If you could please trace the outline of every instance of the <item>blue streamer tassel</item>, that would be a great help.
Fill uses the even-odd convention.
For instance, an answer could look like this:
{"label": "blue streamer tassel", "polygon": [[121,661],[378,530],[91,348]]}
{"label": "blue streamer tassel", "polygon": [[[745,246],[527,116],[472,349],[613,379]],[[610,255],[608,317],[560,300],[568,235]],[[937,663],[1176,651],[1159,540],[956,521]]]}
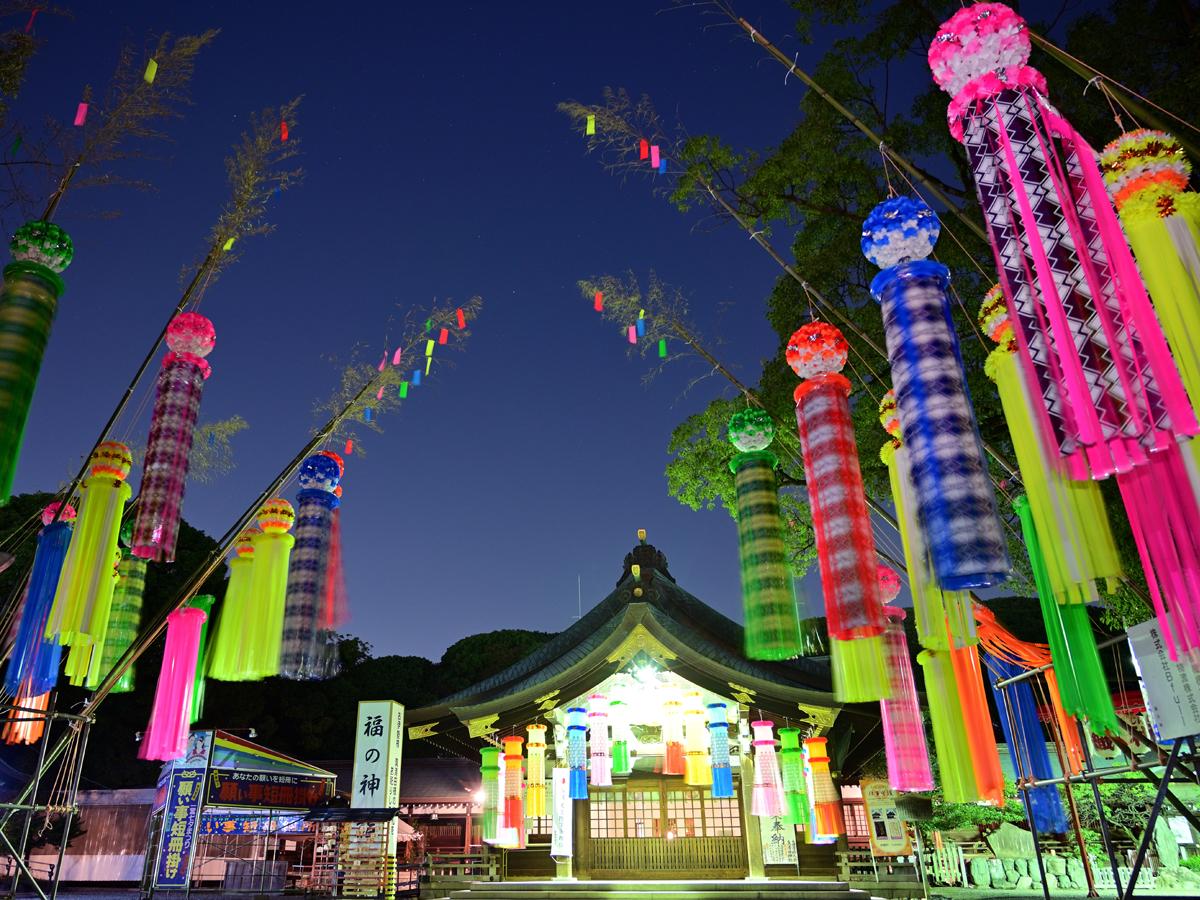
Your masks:
{"label": "blue streamer tassel", "polygon": [[30,580],[5,678],[5,690],[15,698],[26,679],[30,679],[29,696],[39,696],[52,688],[56,683],[62,648],[56,642],[45,638],[44,633],[73,528],[68,522],[59,521],[45,527],[38,538]]}

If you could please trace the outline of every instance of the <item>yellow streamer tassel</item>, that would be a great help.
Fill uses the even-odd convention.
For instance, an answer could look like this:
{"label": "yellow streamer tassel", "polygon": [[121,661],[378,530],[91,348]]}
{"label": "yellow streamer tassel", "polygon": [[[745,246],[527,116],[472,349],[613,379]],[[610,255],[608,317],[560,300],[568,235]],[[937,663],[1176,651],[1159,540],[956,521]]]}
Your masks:
{"label": "yellow streamer tassel", "polygon": [[835,698],[843,702],[853,702],[886,699],[890,684],[886,668],[884,635],[862,637],[849,640],[830,638],[831,665]]}

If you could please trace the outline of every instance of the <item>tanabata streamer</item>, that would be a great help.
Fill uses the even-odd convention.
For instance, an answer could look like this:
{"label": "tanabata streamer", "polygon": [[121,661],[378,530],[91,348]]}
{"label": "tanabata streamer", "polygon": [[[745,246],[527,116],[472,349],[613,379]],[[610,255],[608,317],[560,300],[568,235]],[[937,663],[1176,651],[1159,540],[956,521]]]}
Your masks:
{"label": "tanabata streamer", "polygon": [[456,319],[457,327],[461,330],[466,328],[466,321],[464,311],[460,308],[456,308]]}
{"label": "tanabata streamer", "polygon": [[922,200],[901,196],[879,203],[864,222],[861,245],[864,255],[883,270],[871,282],[870,291],[881,307],[894,391],[924,537],[940,587],[947,591],[991,586],[1006,580],[1010,568],[1005,537],[997,509],[948,301],[949,269],[929,258],[941,230],[936,214]]}
{"label": "tanabata streamer", "polygon": [[254,537],[262,531],[255,525],[238,533],[234,543],[235,555],[228,560],[229,574],[225,594],[214,633],[212,647],[208,660],[208,676],[217,680],[240,681],[261,678],[256,665],[250,636],[255,630],[254,618],[262,613],[263,605],[250,591],[254,561]]}
{"label": "tanabata streamer", "polygon": [[[1046,737],[1041,726],[1030,680],[1012,683],[1003,688],[997,687],[998,681],[1014,677],[1022,672],[1021,666],[985,655],[984,660],[991,676],[989,680],[1000,718],[1002,729],[1016,770],[1022,778],[1047,779],[1056,777],[1047,749]],[[1039,832],[1060,834],[1067,831],[1068,825],[1057,787],[1052,784],[1017,790]]]}
{"label": "tanabata streamer", "polygon": [[608,697],[599,693],[588,696],[589,710],[587,719],[589,727],[590,745],[590,785],[606,787],[612,785],[612,761],[610,753],[610,739],[608,721]]}
{"label": "tanabata streamer", "polygon": [[[118,579],[113,595],[110,612],[108,629],[99,674],[99,678],[106,678],[118,661],[132,644],[140,628],[142,605],[148,562],[129,554],[123,556],[117,568]],[[126,693],[133,690],[135,681],[135,665],[131,663],[120,676],[112,688],[112,693]],[[132,522],[128,522],[121,527],[120,540],[128,546],[132,539]],[[89,687],[98,687],[98,678]]]}
{"label": "tanabata streamer", "polygon": [[5,743],[11,745],[36,743],[43,736],[46,719],[44,715],[39,715],[38,710],[44,712],[48,709],[50,696],[49,691],[34,697],[23,691],[14,697],[13,704],[14,708],[9,711],[0,734]]}
{"label": "tanabata streamer", "polygon": [[527,760],[526,777],[526,815],[530,817],[539,817],[547,815],[545,772],[545,757],[546,747],[545,738],[547,726],[543,724],[531,724],[526,727],[528,738],[526,745]]}
{"label": "tanabata streamer", "polygon": [[587,711],[584,707],[571,707],[566,710],[567,732],[567,746],[569,773],[569,793],[572,800],[583,800],[588,798],[588,761],[586,743],[586,727]]}
{"label": "tanabata streamer", "polygon": [[650,163],[651,167],[657,169],[660,164],[660,148],[656,145],[650,145]]}
{"label": "tanabata streamer", "polygon": [[706,715],[701,693],[697,691],[690,691],[685,694],[684,703],[685,749],[685,783],[694,786],[707,786],[712,784],[712,772],[708,752],[710,743]]}
{"label": "tanabata streamer", "polygon": [[808,825],[808,800],[804,772],[804,754],[800,745],[801,733],[800,728],[786,727],[779,730],[781,771],[785,802],[785,815],[789,824],[802,827]]}
{"label": "tanabata streamer", "polygon": [[978,802],[981,798],[977,786],[973,760],[961,703],[955,684],[955,673],[950,650],[924,650],[916,657],[924,672],[924,683],[939,770],[939,780],[946,803]]}
{"label": "tanabata streamer", "polygon": [[500,790],[500,767],[499,763],[500,749],[493,747],[483,747],[481,751],[481,775],[483,798],[481,824],[481,837],[484,842],[495,843],[499,836]]}
{"label": "tanabata streamer", "polygon": [[76,515],[74,508],[67,504],[55,520],[60,504],[52,503],[44,509],[41,516],[44,527],[38,536],[32,567],[5,675],[4,687],[9,696],[32,698],[48,692],[55,684],[61,659],[61,645],[46,636],[46,626],[72,534],[72,523]]}
{"label": "tanabata streamer", "polygon": [[1123,134],[1104,148],[1100,158],[1103,175],[1175,361],[1194,408],[1200,407],[1200,346],[1194,337],[1200,333],[1200,196],[1188,188],[1192,168],[1179,141],[1165,132],[1140,129]]}
{"label": "tanabata streamer", "polygon": [[[880,703],[889,785],[895,791],[925,791],[934,789],[926,738],[913,676],[904,626],[905,610],[891,605],[883,607],[888,626],[885,637],[890,688],[889,697]],[[895,580],[896,590],[884,594],[887,601],[894,600],[899,587],[899,580],[891,570],[881,566]]]}
{"label": "tanabata streamer", "polygon": [[13,261],[3,269],[3,285],[0,289],[0,503],[7,503],[20,454],[25,426],[44,353],[48,342],[59,299],[65,289],[61,275],[73,258],[73,246],[68,234],[52,222],[30,221],[17,230],[10,243]]}
{"label": "tanabata streamer", "polygon": [[971,756],[979,802],[993,806],[1003,806],[1003,777],[985,692],[977,645],[950,650],[951,663]]}
{"label": "tanabata streamer", "polygon": [[718,702],[708,705],[708,725],[710,741],[710,752],[712,771],[712,798],[732,798],[734,794],[730,755],[727,710],[726,704]]}
{"label": "tanabata streamer", "polygon": [[749,408],[734,414],[729,421],[728,438],[738,451],[728,465],[735,479],[744,618],[744,643],[746,655],[752,659],[777,660],[795,657],[802,652],[799,618],[792,574],[789,570],[774,470],[779,460],[768,448],[775,436],[775,426],[769,414],[763,409]]}
{"label": "tanabata streamer", "polygon": [[594,310],[598,312],[603,311],[603,295],[601,291],[597,290],[594,295]]}
{"label": "tanabata streamer", "polygon": [[289,137],[289,129],[286,121],[281,121],[280,126],[280,136],[281,142],[286,142]]}
{"label": "tanabata streamer", "polygon": [[827,837],[841,835],[845,830],[841,799],[830,772],[826,737],[812,737],[803,741],[807,762],[811,770],[813,789],[812,799],[815,812],[815,832],[818,837]]}
{"label": "tanabata streamer", "polygon": [[1200,611],[1193,586],[1200,582],[1200,510],[1196,482],[1176,442],[1200,428],[1108,196],[1092,149],[1049,104],[1043,76],[1025,64],[1031,48],[1024,20],[1003,4],[985,3],[963,9],[942,25],[928,55],[935,81],[954,98],[948,114],[952,132],[963,141],[971,163],[1023,365],[1029,368],[1036,391],[1039,430],[1064,459],[1071,477],[1081,480],[1116,475],[1169,654],[1200,666]]}
{"label": "tanabata streamer", "polygon": [[154,561],[173,563],[191,451],[204,382],[212,372],[206,358],[215,344],[215,331],[210,320],[196,312],[184,312],[175,317],[167,327],[166,336],[169,351],[164,358],[156,387],[156,396],[145,457],[132,545],[132,555]]}
{"label": "tanabata streamer", "polygon": [[503,796],[503,827],[507,830],[516,832],[515,849],[525,848],[525,816],[522,796],[523,792],[522,766],[523,758],[522,750],[523,738],[515,735],[502,738],[504,769]]}
{"label": "tanabata streamer", "polygon": [[158,65],[156,60],[152,59],[148,61],[143,77],[146,84],[152,84],[154,81],[157,73]]}
{"label": "tanabata streamer", "polygon": [[448,342],[448,337],[449,333],[448,329],[443,327],[439,332],[438,343],[445,346]]}
{"label": "tanabata streamer", "polygon": [[629,745],[632,735],[628,718],[629,714],[628,706],[622,700],[613,698],[610,703],[609,716],[612,739],[612,773],[619,775],[628,775],[631,770],[631,763]]}
{"label": "tanabata streamer", "polygon": [[169,761],[183,757],[186,750],[201,629],[206,617],[204,611],[197,608],[185,607],[174,611],[168,617],[164,655],[149,723],[138,753],[140,759]]}
{"label": "tanabata streamer", "polygon": [[664,745],[663,774],[672,775],[684,775],[686,771],[686,761],[684,743],[684,727],[682,703],[674,689],[668,689],[662,707],[662,737]]}
{"label": "tanabata streamer", "polygon": [[1026,368],[1020,363],[1007,307],[998,285],[986,294],[978,316],[980,325],[998,345],[989,355],[984,370],[996,384],[1028,501],[1029,510],[1039,534],[1047,536],[1043,558],[1049,596],[1061,604],[1082,603],[1099,600],[1096,582],[1104,580],[1112,591],[1121,575],[1121,566],[1098,483],[1069,479],[1056,455],[1047,455],[1036,425],[1037,415]]}
{"label": "tanabata streamer", "polygon": [[1119,733],[1120,725],[1108,688],[1107,678],[1102,665],[1086,607],[1082,604],[1058,604],[1051,592],[1041,537],[1036,528],[1028,500],[1022,495],[1014,499],[1013,506],[1019,517],[1037,589],[1059,694],[1064,710],[1085,721],[1097,735]]}
{"label": "tanabata streamer", "polygon": [[320,611],[325,595],[329,569],[333,514],[340,501],[334,493],[340,479],[339,463],[331,457],[319,453],[308,457],[300,466],[298,480],[301,488],[298,499],[294,547],[291,554],[286,592],[280,672],[283,677],[300,680],[328,678],[334,674],[337,661],[335,636],[320,620]]}
{"label": "tanabata streamer", "polygon": [[197,722],[202,717],[205,694],[205,675],[207,668],[211,611],[216,599],[213,595],[197,595],[187,602],[186,607],[199,609],[206,614],[200,630],[189,724]]}
{"label": "tanabata streamer", "polygon": [[843,702],[875,701],[886,696],[888,682],[884,662],[884,623],[877,579],[873,535],[861,477],[848,398],[851,383],[839,373],[848,357],[848,345],[838,328],[815,321],[798,329],[789,339],[786,354],[788,364],[804,381],[795,389],[796,415],[802,448],[827,617],[835,695]]}
{"label": "tanabata streamer", "polygon": [[761,720],[751,723],[754,738],[752,742],[754,750],[754,779],[751,800],[751,814],[760,817],[773,817],[782,815],[784,808],[784,794],[781,774],[775,748],[773,733],[774,722],[767,720]]}
{"label": "tanabata streamer", "polygon": [[73,124],[76,127],[83,127],[85,124],[88,112],[88,103],[84,102],[79,102]]}
{"label": "tanabata streamer", "polygon": [[971,611],[971,602],[968,592],[944,591],[939,587],[931,565],[917,511],[907,449],[903,441],[893,392],[889,389],[880,402],[880,420],[892,439],[882,446],[880,456],[888,470],[894,509],[903,548],[919,643],[924,648],[945,650],[950,646],[964,646],[975,641],[975,623]]}
{"label": "tanabata streamer", "polygon": [[596,131],[595,117],[594,114],[588,114],[586,120],[585,134],[590,135],[594,135]]}
{"label": "tanabata streamer", "polygon": [[645,139],[639,139],[639,160],[646,160],[649,154],[649,142]]}
{"label": "tanabata streamer", "polygon": [[297,517],[292,505],[282,498],[273,498],[265,503],[259,512],[257,519],[261,531],[251,537],[252,563],[249,592],[253,608],[245,638],[246,644],[243,680],[255,680],[279,674],[281,645],[284,625],[290,555],[295,542],[294,536],[288,533]]}
{"label": "tanabata streamer", "polygon": [[82,685],[99,673],[116,581],[117,546],[122,512],[132,490],[125,480],[133,463],[129,448],[120,442],[103,442],[93,451],[90,458],[90,475],[82,481],[79,511],[46,627],[46,636],[72,648],[65,672],[73,685]]}

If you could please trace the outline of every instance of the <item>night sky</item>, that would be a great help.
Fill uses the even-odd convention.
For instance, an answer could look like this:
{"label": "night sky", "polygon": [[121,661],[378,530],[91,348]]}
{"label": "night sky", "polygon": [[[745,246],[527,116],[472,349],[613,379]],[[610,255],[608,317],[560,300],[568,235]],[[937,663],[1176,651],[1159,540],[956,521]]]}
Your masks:
{"label": "night sky", "polygon": [[[597,102],[605,85],[649,93],[666,117],[677,113],[692,133],[717,133],[738,146],[768,148],[791,131],[803,91],[739,31],[660,0],[573,4],[429,4],[159,3],[73,3],[74,20],[39,17],[40,49],[11,117],[35,124],[47,115],[70,121],[85,84],[104,87],[123,38],[219,27],[223,33],[198,59],[192,106],[167,127],[174,141],[157,160],[122,170],[155,183],[155,193],[91,190],[68,196],[56,219],[75,239],[76,251],[30,419],[15,491],[51,489],[69,480],[179,294],[179,267],[199,256],[226,190],[222,160],[253,111],[306,95],[292,136],[302,140],[306,181],[273,209],[275,234],[244,243],[244,257],[211,289],[201,308],[218,330],[201,421],[241,414],[252,426],[235,439],[236,469],[216,483],[189,485],[184,516],[217,536],[312,434],[315,402],[327,398],[356,343],[382,350],[386,325],[410,305],[480,294],[486,302],[468,349],[421,387],[347,465],[343,521],[352,632],[373,643],[376,652],[438,656],[467,634],[506,627],[559,631],[573,621],[578,576],[585,610],[611,591],[639,526],[666,555],[681,586],[740,621],[736,529],[727,512],[691,512],[667,495],[664,471],[671,428],[728,387],[712,378],[683,393],[701,364],[689,360],[647,388],[640,383],[649,363],[627,359],[621,335],[600,320],[575,287],[579,278],[631,269],[644,279],[650,270],[688,290],[697,324],[723,341],[718,353],[744,380],[755,381],[761,360],[781,350],[763,315],[776,266],[736,228],[713,230],[652,197],[645,181],[621,182],[603,171],[554,105],[564,99]],[[744,2],[741,12],[789,54],[803,48],[792,36],[795,15],[783,0]],[[114,436],[144,443],[148,417],[123,419]],[[824,47],[819,44],[800,53],[811,67]],[[110,222],[93,215],[107,206],[124,213]],[[786,253],[791,235],[780,230],[776,243]]]}

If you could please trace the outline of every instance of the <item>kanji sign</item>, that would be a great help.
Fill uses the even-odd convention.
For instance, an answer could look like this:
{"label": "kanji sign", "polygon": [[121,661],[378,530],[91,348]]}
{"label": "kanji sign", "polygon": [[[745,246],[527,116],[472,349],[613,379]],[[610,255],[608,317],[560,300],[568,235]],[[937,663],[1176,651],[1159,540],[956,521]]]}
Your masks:
{"label": "kanji sign", "polygon": [[212,741],[212,732],[194,732],[190,737],[187,757],[175,763],[168,782],[167,798],[163,813],[162,829],[153,885],[157,889],[186,889],[189,885],[195,840],[207,769],[207,763]]}
{"label": "kanji sign", "polygon": [[393,701],[360,701],[357,714],[355,753],[351,791],[351,808],[390,808],[399,806],[400,786],[400,768],[402,751],[404,706]]}
{"label": "kanji sign", "polygon": [[206,800],[207,804],[214,806],[252,807],[276,809],[308,809],[333,797],[335,781],[333,777],[215,768],[210,772]]}
{"label": "kanji sign", "polygon": [[912,853],[910,842],[895,800],[895,795],[886,780],[869,778],[861,780],[861,787],[865,812],[868,820],[869,838],[872,851],[876,856],[906,856]]}
{"label": "kanji sign", "polygon": [[204,812],[201,819],[199,833],[203,835],[232,834],[257,834],[292,833],[306,831],[306,826],[303,815],[292,814],[284,816],[251,815],[234,813]]}
{"label": "kanji sign", "polygon": [[1155,737],[1162,741],[1191,736],[1200,732],[1200,678],[1189,665],[1171,660],[1157,620],[1152,620],[1127,628],[1128,640],[1146,697],[1146,703]]}

